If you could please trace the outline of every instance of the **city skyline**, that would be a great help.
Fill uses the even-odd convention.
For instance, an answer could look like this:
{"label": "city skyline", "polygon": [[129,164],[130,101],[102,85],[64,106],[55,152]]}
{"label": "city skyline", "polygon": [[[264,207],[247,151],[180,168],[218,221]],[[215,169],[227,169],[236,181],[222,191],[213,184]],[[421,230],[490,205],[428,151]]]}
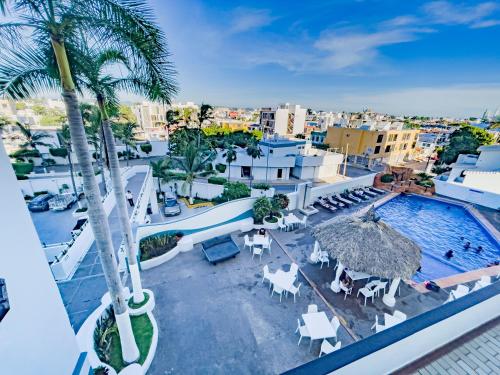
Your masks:
{"label": "city skyline", "polygon": [[314,109],[356,111],[369,107],[376,111],[394,114],[466,117],[479,116],[487,109],[496,110],[500,105],[500,83],[499,79],[500,53],[493,47],[500,34],[500,6],[493,2],[471,2],[421,1],[404,4],[394,1],[325,1],[293,7],[283,2],[238,2],[219,1],[215,4],[201,0],[192,0],[181,2],[152,0],[159,24],[165,30],[176,67],[181,90],[176,100],[183,101],[207,102],[222,106],[253,107],[269,106],[284,102],[297,103]]}

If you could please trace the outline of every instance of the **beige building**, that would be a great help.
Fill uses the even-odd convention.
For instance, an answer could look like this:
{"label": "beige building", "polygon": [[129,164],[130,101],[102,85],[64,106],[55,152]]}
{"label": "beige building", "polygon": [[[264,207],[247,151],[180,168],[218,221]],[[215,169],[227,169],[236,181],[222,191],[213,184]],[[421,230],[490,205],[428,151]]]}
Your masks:
{"label": "beige building", "polygon": [[367,130],[355,128],[349,128],[331,127],[327,129],[327,134],[324,142],[333,148],[339,151],[348,153],[348,161],[357,164],[366,165],[371,167],[374,163],[384,163],[395,164],[414,159],[415,151],[419,130],[412,129],[398,130]]}

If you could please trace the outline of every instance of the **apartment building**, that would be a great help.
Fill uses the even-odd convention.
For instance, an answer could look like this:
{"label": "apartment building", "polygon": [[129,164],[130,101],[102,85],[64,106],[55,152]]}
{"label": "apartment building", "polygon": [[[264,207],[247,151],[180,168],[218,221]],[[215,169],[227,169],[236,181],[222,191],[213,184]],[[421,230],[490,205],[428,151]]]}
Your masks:
{"label": "apartment building", "polygon": [[164,128],[166,121],[166,113],[168,108],[165,104],[150,102],[144,102],[132,106],[132,111],[137,118],[137,122],[141,129],[141,132],[144,138],[149,140],[154,139],[164,139],[166,133]]}
{"label": "apartment building", "polygon": [[294,105],[288,103],[279,105],[277,108],[262,108],[260,112],[260,117],[259,122],[261,130],[266,134],[291,135],[301,134],[304,133],[306,117],[306,109],[301,107],[300,105]]}
{"label": "apartment building", "polygon": [[327,134],[324,142],[328,144],[331,148],[348,153],[348,161],[355,164],[359,164],[370,167],[375,164],[384,163],[396,164],[414,158],[419,131],[414,129],[400,130],[369,130],[357,128],[346,128],[332,127],[327,129]]}

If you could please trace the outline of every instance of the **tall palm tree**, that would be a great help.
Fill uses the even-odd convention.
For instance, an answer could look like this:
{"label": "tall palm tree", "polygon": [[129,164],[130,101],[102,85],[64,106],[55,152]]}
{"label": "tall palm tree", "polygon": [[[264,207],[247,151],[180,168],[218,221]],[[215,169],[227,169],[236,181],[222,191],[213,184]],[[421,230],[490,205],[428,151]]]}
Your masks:
{"label": "tall palm tree", "polygon": [[253,179],[253,168],[255,158],[259,158],[263,155],[262,151],[258,145],[258,143],[255,138],[251,138],[247,145],[247,155],[251,157],[251,173],[250,184],[250,188],[252,187]]}
{"label": "tall palm tree", "polygon": [[[139,126],[133,122],[122,123],[117,123],[115,128],[116,132],[115,134],[121,141],[125,146],[126,151],[126,165],[129,166],[129,162],[131,151],[131,149],[137,150],[137,147],[135,135],[135,129]],[[106,137],[106,132],[105,135]]]}
{"label": "tall palm tree", "polygon": [[152,169],[153,177],[157,177],[158,187],[158,191],[163,197],[163,191],[161,187],[162,183],[168,183],[174,180],[175,176],[168,171],[171,169],[172,165],[171,159],[163,159],[165,160],[160,160],[156,162],[149,162]]}
{"label": "tall palm tree", "polygon": [[167,153],[170,157],[170,130],[172,126],[178,124],[179,122],[179,112],[176,110],[171,109],[166,112],[166,122],[165,127],[167,131],[167,136],[168,148]]}
{"label": "tall palm tree", "polygon": [[189,200],[192,205],[193,202],[192,189],[195,178],[203,176],[207,174],[206,167],[210,163],[214,156],[214,153],[210,151],[200,151],[195,143],[191,142],[185,147],[183,157],[178,156],[174,158],[175,164],[179,169],[183,170],[186,175],[185,184],[189,185]]}
{"label": "tall palm tree", "polygon": [[197,115],[198,119],[198,148],[200,145],[201,133],[201,129],[203,125],[203,123],[211,119],[213,119],[213,106],[212,106],[208,104],[203,104],[203,102]]}
{"label": "tall palm tree", "polygon": [[65,123],[57,134],[60,142],[62,146],[66,151],[67,155],[66,156],[68,160],[69,169],[73,192],[78,203],[79,208],[80,206],[79,195],[77,189],[74,176],[74,168],[72,158],[72,154],[71,139],[69,126]]}
{"label": "tall palm tree", "polygon": [[42,160],[42,165],[45,166],[45,160],[42,153],[39,152],[38,147],[41,146],[49,147],[51,145],[43,141],[43,140],[50,137],[46,132],[40,131],[32,131],[28,124],[23,124],[20,122],[16,122],[16,127],[20,130],[21,134],[24,139],[24,142],[20,144],[21,149],[28,150],[34,150],[38,152]]}
{"label": "tall palm tree", "polygon": [[[141,67],[141,73],[152,82],[150,94],[159,99],[170,99],[170,95],[164,95],[165,89],[170,93],[175,87],[170,79],[172,69],[168,59],[164,34],[151,19],[151,10],[141,1],[89,0],[47,1],[17,0],[0,0],[0,12],[5,14],[9,2],[14,10],[22,15],[20,22],[5,22],[0,25],[0,40],[20,45],[22,28],[30,28],[33,43],[37,48],[21,55],[17,50],[12,53],[13,62],[3,58],[0,70],[0,94],[15,99],[24,99],[40,92],[44,89],[60,87],[65,104],[73,146],[78,159],[83,179],[84,189],[89,205],[88,211],[89,217],[114,310],[120,337],[123,360],[128,363],[136,361],[140,355],[134,336],[113,249],[111,234],[92,166],[90,155],[77,96],[77,89],[71,69],[71,53],[66,47],[66,43],[79,37],[82,32],[86,32],[103,43],[126,50]],[[39,70],[29,68],[30,63],[56,59],[57,73],[52,70],[52,76],[41,75]],[[51,55],[40,55],[39,47],[52,46]]]}
{"label": "tall palm tree", "polygon": [[223,145],[223,146],[226,151],[223,155],[227,164],[228,164],[228,181],[230,181],[231,175],[231,163],[237,160],[237,153],[235,149],[235,145],[231,143],[227,142]]}

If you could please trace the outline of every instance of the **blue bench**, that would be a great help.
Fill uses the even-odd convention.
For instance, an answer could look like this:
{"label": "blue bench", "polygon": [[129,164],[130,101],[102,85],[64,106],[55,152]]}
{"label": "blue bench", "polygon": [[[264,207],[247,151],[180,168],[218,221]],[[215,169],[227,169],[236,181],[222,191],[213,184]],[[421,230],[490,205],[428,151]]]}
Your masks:
{"label": "blue bench", "polygon": [[214,265],[219,262],[226,260],[230,258],[234,258],[240,251],[240,250],[229,235],[217,237],[206,241],[201,243],[203,252],[207,260]]}

